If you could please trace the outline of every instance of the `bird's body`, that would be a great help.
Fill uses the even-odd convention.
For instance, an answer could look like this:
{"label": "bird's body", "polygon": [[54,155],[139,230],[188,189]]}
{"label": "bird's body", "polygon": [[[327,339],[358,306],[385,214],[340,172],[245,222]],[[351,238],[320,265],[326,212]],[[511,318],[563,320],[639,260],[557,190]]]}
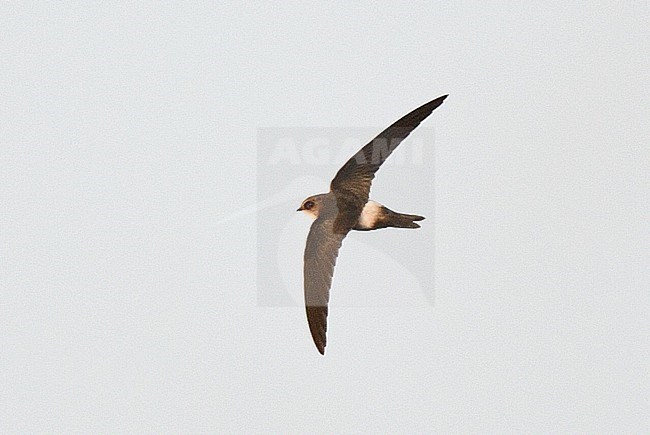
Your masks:
{"label": "bird's body", "polygon": [[[368,231],[383,228],[393,227],[398,228],[421,228],[416,222],[425,219],[423,216],[398,213],[391,210],[376,201],[370,200],[364,206],[356,223],[351,229],[359,231]],[[335,201],[335,196],[331,193],[323,194],[323,202]],[[299,211],[303,211],[315,220],[318,216],[301,206]],[[303,202],[314,201],[314,197],[310,197]]]}
{"label": "bird's body", "polygon": [[416,222],[425,219],[421,216],[394,212],[376,201],[369,200],[370,186],[376,172],[384,161],[395,149],[435,108],[439,107],[447,96],[445,95],[427,103],[406,115],[390,126],[348,160],[332,180],[329,192],[309,197],[303,201],[298,210],[304,212],[314,219],[307,239],[304,256],[304,280],[305,302],[308,321],[312,337],[320,353],[325,353],[329,293],[335,264],[342,241],[350,230],[367,231],[390,227],[403,228],[421,228]]}

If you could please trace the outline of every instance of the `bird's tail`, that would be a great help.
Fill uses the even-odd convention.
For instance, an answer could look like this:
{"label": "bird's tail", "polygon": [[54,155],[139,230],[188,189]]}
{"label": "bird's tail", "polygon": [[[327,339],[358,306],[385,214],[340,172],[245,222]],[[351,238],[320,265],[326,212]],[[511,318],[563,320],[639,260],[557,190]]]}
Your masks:
{"label": "bird's tail", "polygon": [[419,224],[415,223],[415,221],[420,221],[425,219],[425,217],[417,215],[397,213],[391,211],[391,215],[389,220],[390,226],[400,228],[420,228]]}

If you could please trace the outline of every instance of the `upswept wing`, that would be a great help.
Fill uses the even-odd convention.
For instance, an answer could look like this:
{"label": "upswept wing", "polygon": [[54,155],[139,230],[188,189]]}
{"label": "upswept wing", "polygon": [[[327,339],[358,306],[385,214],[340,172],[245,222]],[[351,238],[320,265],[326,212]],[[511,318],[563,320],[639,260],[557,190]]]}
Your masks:
{"label": "upswept wing", "polygon": [[412,131],[438,107],[440,106],[448,95],[444,95],[423,105],[409,113],[388,127],[347,161],[337,173],[331,183],[330,189],[336,197],[339,213],[333,229],[337,232],[343,232],[352,228],[356,223],[369,197],[370,187],[376,172],[383,163],[395,149]]}

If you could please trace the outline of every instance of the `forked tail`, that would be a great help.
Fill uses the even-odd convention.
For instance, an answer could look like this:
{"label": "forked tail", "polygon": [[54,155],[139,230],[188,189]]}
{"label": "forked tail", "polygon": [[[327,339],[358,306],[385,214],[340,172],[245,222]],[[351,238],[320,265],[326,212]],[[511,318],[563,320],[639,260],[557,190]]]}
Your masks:
{"label": "forked tail", "polygon": [[423,216],[408,214],[397,213],[390,211],[389,226],[400,228],[420,228],[419,224],[415,223],[415,221],[420,221],[425,219]]}

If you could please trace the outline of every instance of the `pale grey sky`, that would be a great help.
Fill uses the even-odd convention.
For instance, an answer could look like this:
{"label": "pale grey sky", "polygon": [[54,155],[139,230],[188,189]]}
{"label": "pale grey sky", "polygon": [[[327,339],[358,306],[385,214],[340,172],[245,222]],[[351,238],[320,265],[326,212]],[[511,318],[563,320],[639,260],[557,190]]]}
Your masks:
{"label": "pale grey sky", "polygon": [[[0,399],[0,432],[453,433],[641,433],[650,431],[650,323],[650,206],[650,88],[650,9],[647,2],[538,3],[428,2],[301,3],[136,2],[15,2],[0,4]],[[327,352],[322,358],[313,346],[300,302],[300,257],[310,221],[294,213],[303,197],[326,190],[340,160],[306,167],[279,167],[293,183],[285,196],[257,215],[258,201],[281,187],[272,185],[260,131],[320,127],[326,131],[379,130],[417,106],[446,92],[451,96],[422,126],[422,145],[436,157],[431,172],[390,162],[379,173],[371,195],[396,210],[427,215],[421,230],[352,234],[344,244],[335,275]],[[261,263],[274,265],[295,304],[260,303],[267,289]],[[431,260],[431,276],[408,264],[419,259]],[[406,141],[397,152],[413,152]],[[372,281],[384,285],[374,295]],[[359,272],[367,260],[374,269]]]}

